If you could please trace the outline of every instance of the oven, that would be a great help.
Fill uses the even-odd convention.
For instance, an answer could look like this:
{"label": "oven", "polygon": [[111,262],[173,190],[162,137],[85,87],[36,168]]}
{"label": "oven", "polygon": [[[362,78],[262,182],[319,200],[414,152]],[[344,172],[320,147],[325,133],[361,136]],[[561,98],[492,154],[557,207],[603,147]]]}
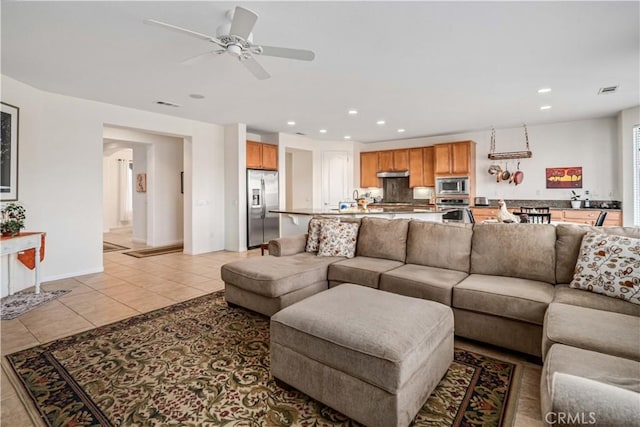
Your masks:
{"label": "oven", "polygon": [[466,210],[469,206],[468,199],[437,199],[437,207],[440,209],[452,209],[443,215],[443,222],[453,222],[462,223],[467,222],[467,217]]}
{"label": "oven", "polygon": [[469,177],[436,177],[436,196],[468,196],[469,192]]}

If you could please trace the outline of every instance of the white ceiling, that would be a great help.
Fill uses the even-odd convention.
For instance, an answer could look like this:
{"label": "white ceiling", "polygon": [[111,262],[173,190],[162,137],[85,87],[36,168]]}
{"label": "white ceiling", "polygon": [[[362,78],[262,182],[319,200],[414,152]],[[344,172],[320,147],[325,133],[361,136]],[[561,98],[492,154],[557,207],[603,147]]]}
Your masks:
{"label": "white ceiling", "polygon": [[[610,116],[623,109],[640,104],[640,2],[264,2],[242,3],[214,2],[125,2],[9,2],[2,0],[2,73],[43,90],[218,124],[242,122],[256,132],[301,132],[312,138],[338,140],[349,134],[353,140],[366,142],[515,126]],[[226,21],[225,12],[239,4],[259,14],[254,32],[254,43],[314,50],[317,59],[308,62],[260,56],[258,60],[273,77],[259,82],[229,55],[214,56],[191,66],[180,65],[182,60],[215,48],[213,44],[142,23],[144,19],[155,19],[215,36],[217,26]],[[621,85],[615,94],[597,95],[599,87]],[[181,108],[163,107],[153,103],[162,100],[180,104]],[[554,89],[544,96],[536,92],[542,86]],[[206,96],[201,101],[188,97],[194,93]],[[348,116],[349,108],[358,108],[359,115]],[[552,110],[540,111],[541,105],[552,105]],[[387,120],[384,126],[375,125],[379,119]],[[289,119],[297,123],[292,127],[285,124]],[[322,127],[329,131],[323,135],[318,132]],[[398,135],[398,127],[407,131]]]}

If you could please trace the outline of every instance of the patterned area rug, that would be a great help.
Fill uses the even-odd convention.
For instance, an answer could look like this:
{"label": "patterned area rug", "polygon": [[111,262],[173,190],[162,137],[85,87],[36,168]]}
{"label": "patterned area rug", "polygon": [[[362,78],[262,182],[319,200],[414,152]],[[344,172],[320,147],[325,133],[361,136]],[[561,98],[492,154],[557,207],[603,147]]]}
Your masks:
{"label": "patterned area rug", "polygon": [[175,245],[157,247],[124,252],[124,254],[138,258],[142,258],[172,253],[179,252],[183,252],[183,244]]}
{"label": "patterned area rug", "polygon": [[33,290],[24,290],[3,298],[1,299],[0,318],[2,320],[8,320],[13,319],[39,306],[57,298],[71,291],[69,290],[63,290],[45,291],[41,289],[40,294],[36,295]]}
{"label": "patterned area rug", "polygon": [[103,242],[103,253],[105,252],[109,252],[123,250],[129,249],[131,248],[127,247],[108,242],[104,241]]}
{"label": "patterned area rug", "polygon": [[[62,425],[228,426],[358,426],[356,422],[295,390],[281,388],[269,374],[269,318],[238,308],[226,307],[223,291],[192,300],[9,355],[7,360],[42,416],[52,426]],[[516,365],[467,351],[455,349],[455,360],[445,376],[413,422],[414,426],[461,426],[472,425],[493,426],[510,425],[514,411],[507,411],[508,401],[515,401]]]}

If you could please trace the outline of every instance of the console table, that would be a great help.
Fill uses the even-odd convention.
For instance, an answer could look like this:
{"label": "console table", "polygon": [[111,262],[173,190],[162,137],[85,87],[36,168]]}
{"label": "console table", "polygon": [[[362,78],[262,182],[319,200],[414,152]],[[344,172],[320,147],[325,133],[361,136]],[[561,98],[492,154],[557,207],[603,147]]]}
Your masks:
{"label": "console table", "polygon": [[17,258],[16,253],[31,249],[35,249],[35,293],[40,294],[40,262],[42,236],[47,233],[41,232],[23,232],[16,236],[2,236],[0,239],[0,254],[9,256],[8,269],[8,294],[12,295],[11,287],[13,280],[13,264]]}

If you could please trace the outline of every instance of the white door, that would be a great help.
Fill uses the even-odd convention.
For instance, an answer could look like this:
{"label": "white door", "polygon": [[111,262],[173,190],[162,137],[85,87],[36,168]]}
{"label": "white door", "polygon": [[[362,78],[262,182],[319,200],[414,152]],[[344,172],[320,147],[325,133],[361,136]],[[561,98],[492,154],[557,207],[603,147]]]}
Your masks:
{"label": "white door", "polygon": [[352,175],[348,152],[331,151],[329,152],[324,152],[322,158],[322,202],[323,208],[332,209],[337,209],[341,201],[351,198],[350,191],[351,184],[349,178]]}

